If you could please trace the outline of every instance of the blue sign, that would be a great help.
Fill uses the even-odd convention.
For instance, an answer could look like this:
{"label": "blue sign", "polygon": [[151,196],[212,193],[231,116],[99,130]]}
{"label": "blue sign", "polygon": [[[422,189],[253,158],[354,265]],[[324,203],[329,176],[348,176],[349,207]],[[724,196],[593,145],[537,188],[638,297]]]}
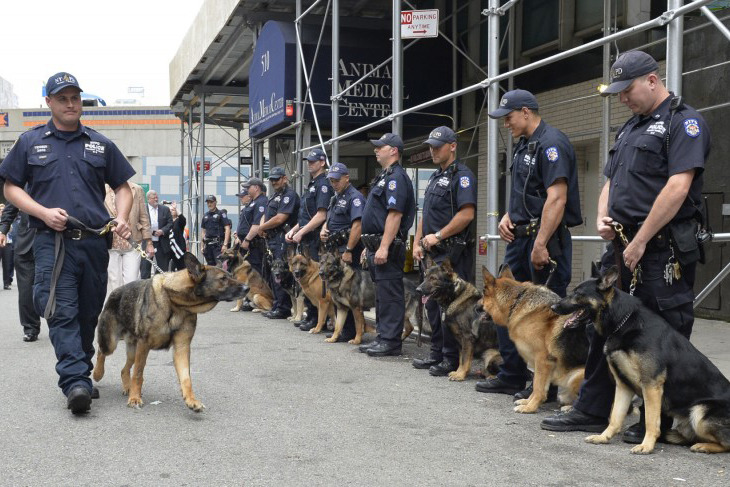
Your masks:
{"label": "blue sign", "polygon": [[250,135],[255,138],[260,138],[295,120],[294,100],[295,92],[296,32],[293,24],[275,21],[269,21],[264,25],[257,40],[249,73],[249,113]]}

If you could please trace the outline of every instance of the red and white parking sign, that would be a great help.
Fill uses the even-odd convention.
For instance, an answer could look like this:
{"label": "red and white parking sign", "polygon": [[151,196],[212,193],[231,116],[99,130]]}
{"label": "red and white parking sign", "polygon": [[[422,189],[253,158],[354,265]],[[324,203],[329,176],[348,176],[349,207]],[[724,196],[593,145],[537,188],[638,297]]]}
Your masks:
{"label": "red and white parking sign", "polygon": [[426,10],[413,10],[401,12],[401,38],[426,38],[438,36],[439,14],[439,9],[430,9]]}

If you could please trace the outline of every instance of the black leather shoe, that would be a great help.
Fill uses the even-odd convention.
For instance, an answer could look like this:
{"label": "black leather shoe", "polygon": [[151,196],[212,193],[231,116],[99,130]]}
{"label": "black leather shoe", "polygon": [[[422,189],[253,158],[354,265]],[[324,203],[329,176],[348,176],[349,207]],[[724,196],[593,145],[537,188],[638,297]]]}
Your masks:
{"label": "black leather shoe", "polygon": [[394,356],[401,355],[401,343],[394,344],[390,344],[385,342],[380,342],[375,345],[367,349],[366,353],[371,357],[390,356]]}
{"label": "black leather shoe", "polygon": [[412,362],[412,366],[417,369],[428,369],[432,366],[438,365],[443,359],[443,357],[432,353],[426,358],[422,359],[414,359]]}
{"label": "black leather shoe", "polygon": [[249,312],[253,311],[254,308],[249,303],[245,303],[241,306],[240,311]]}
{"label": "black leather shoe", "polygon": [[100,398],[100,394],[99,389],[95,386],[93,386],[92,389],[91,395],[91,399],[98,399]]}
{"label": "black leather shoe", "polygon": [[603,432],[608,425],[607,419],[582,412],[575,408],[565,412],[561,412],[542,420],[540,427],[545,430],[562,432],[571,431],[581,431],[597,433]]}
{"label": "black leather shoe", "polygon": [[91,402],[91,395],[85,387],[79,385],[72,388],[67,397],[67,409],[71,409],[71,412],[76,415],[85,413],[90,410]]}
{"label": "black leather shoe", "polygon": [[369,349],[373,347],[379,343],[378,339],[374,340],[374,341],[360,345],[357,349],[362,353],[366,353]]}
{"label": "black leather shoe", "polygon": [[307,332],[316,327],[318,322],[314,321],[306,321],[308,322],[304,322],[299,326],[299,330]]}
{"label": "black leather shoe", "polygon": [[496,377],[493,378],[489,378],[484,381],[480,381],[476,383],[475,389],[480,392],[489,393],[499,393],[512,395],[524,390],[524,385],[517,385],[508,383]]}
{"label": "black leather shoe", "polygon": [[[514,400],[527,399],[531,396],[533,391],[533,387],[532,384],[524,390],[519,392],[514,395]],[[546,402],[556,402],[558,398],[558,390],[557,386],[551,385],[548,390]]]}
{"label": "black leather shoe", "polygon": [[33,342],[37,340],[38,339],[38,335],[37,334],[29,333],[25,333],[23,337],[23,341],[26,342]]}
{"label": "black leather shoe", "polygon": [[[645,424],[640,421],[627,428],[622,435],[622,440],[626,443],[634,444],[638,444],[642,443],[645,435]],[[666,443],[665,435],[667,432],[662,429],[659,438],[657,438],[657,442]]]}
{"label": "black leather shoe", "polygon": [[266,316],[265,314],[265,316],[270,319],[285,319],[289,317],[290,315],[291,314],[281,310],[277,310],[269,312]]}
{"label": "black leather shoe", "polygon": [[269,310],[271,311],[265,311],[261,313],[262,316],[268,318],[273,311],[274,310]]}
{"label": "black leather shoe", "polygon": [[458,361],[447,358],[444,358],[440,363],[434,365],[429,368],[429,374],[436,377],[443,376],[447,376],[451,372],[457,370],[458,366]]}

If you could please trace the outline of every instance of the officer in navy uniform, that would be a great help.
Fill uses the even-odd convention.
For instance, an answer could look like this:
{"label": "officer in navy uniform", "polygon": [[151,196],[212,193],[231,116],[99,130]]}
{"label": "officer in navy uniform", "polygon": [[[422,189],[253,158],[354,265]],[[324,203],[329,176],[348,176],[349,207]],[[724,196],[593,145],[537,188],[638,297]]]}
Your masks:
{"label": "officer in navy uniform", "polygon": [[[503,94],[498,110],[488,113],[491,118],[504,118],[504,124],[519,141],[515,146],[511,165],[512,185],[508,212],[503,217],[499,225],[500,237],[508,243],[505,253],[505,261],[518,281],[530,281],[545,285],[560,296],[565,296],[571,277],[572,243],[568,228],[582,224],[575,152],[567,136],[544,121],[539,114],[537,101],[531,92],[523,90],[514,90]],[[497,376],[475,384],[479,392],[515,394],[516,399],[529,397],[533,389],[523,390],[529,377],[527,367],[510,338],[506,327],[497,327],[500,353],[504,361]],[[548,395],[556,398],[557,391],[553,388]]]}
{"label": "officer in navy uniform", "polygon": [[366,255],[369,271],[376,285],[376,323],[378,334],[375,341],[361,346],[360,351],[372,356],[401,355],[401,336],[404,324],[405,308],[403,279],[407,236],[415,218],[416,206],[412,182],[399,162],[404,148],[402,140],[397,134],[387,133],[377,140],[371,140],[377,160],[383,171],[373,180],[362,216],[362,239],[367,251]]}
{"label": "officer in navy uniform", "polygon": [[[296,224],[300,201],[299,197],[296,193],[288,184],[288,178],[283,167],[278,166],[271,169],[269,177],[275,192],[269,200],[265,215],[265,221],[259,226],[259,231],[266,233],[268,249],[272,252],[273,259],[286,259],[286,248],[285,233]],[[274,301],[272,310],[262,313],[265,317],[273,319],[288,318],[291,314],[291,299],[284,289],[270,275],[270,284],[274,293]]]}
{"label": "officer in navy uniform", "polygon": [[[286,234],[286,243],[299,245],[301,250],[306,249],[309,257],[318,262],[319,258],[319,233],[326,219],[328,206],[333,194],[332,188],[326,176],[326,170],[327,158],[325,152],[320,149],[313,149],[304,159],[307,163],[310,179],[307,188],[301,196],[298,218],[298,223]],[[317,307],[313,305],[309,299],[305,297],[305,304],[307,311],[307,319],[294,323],[303,331],[308,331],[316,326],[318,313]]]}
{"label": "officer in navy uniform", "polygon": [[[468,228],[475,217],[477,197],[476,192],[476,179],[472,171],[457,159],[457,137],[453,130],[445,126],[440,126],[432,131],[425,143],[429,145],[433,162],[439,166],[430,178],[425,190],[423,214],[417,228],[413,249],[413,258],[423,261],[426,251],[439,266],[448,258],[461,279],[474,283],[474,256],[475,248]],[[431,350],[427,359],[413,359],[413,367],[420,369],[428,369],[431,376],[445,376],[458,368],[459,347],[449,328],[441,323],[441,308],[435,301],[429,299],[426,304],[427,315],[431,326]]]}
{"label": "officer in navy uniform", "polygon": [[[90,230],[102,227],[110,220],[104,204],[106,182],[114,189],[117,214],[115,232],[122,238],[129,238],[131,234],[127,221],[132,202],[132,193],[127,181],[135,171],[112,141],[80,123],[82,111],[81,89],[75,77],[63,72],[49,77],[46,86],[46,102],[52,114],[49,121],[22,134],[0,167],[0,178],[4,179],[4,194],[19,210],[30,215],[30,226],[37,230],[33,250],[35,261],[35,282],[33,286],[33,301],[37,313],[46,317],[57,360],[58,385],[67,397],[67,408],[77,415],[90,410],[92,396],[99,397],[90,380],[95,327],[105,299],[108,261],[107,239]],[[68,216],[74,217],[87,227],[70,227]]]}
{"label": "officer in navy uniform", "polygon": [[[693,307],[696,264],[702,254],[696,238],[702,221],[701,200],[704,166],[710,150],[710,133],[705,121],[699,113],[668,91],[658,75],[659,64],[649,55],[640,51],[628,51],[619,56],[611,70],[612,82],[602,95],[619,94],[620,101],[628,106],[634,114],[618,131],[604,174],[607,178],[599,199],[596,225],[601,238],[612,241],[602,259],[603,270],[618,263],[621,275],[621,287],[628,292],[635,268],[641,266],[641,280],[636,284],[635,296],[689,339],[694,322]],[[603,352],[605,339],[596,334],[593,325],[588,325],[590,348],[580,395],[570,413],[549,417],[543,420],[540,427],[554,431],[603,431],[609,417],[615,389]],[[631,443],[640,443],[645,435],[643,411],[641,421],[624,431],[623,440]],[[613,223],[620,223],[630,243],[625,247],[617,237]],[[662,415],[661,430],[664,434],[672,425],[672,418]],[[680,267],[680,275],[675,275],[673,262]]]}
{"label": "officer in navy uniform", "polygon": [[259,228],[265,213],[268,202],[266,195],[266,187],[263,181],[259,178],[251,178],[246,182],[248,194],[251,200],[242,210],[242,221],[239,221],[238,234],[242,251],[244,254],[249,253],[246,258],[257,271],[263,276],[264,274],[264,255],[265,243],[259,235]]}
{"label": "officer in navy uniform", "polygon": [[[338,232],[349,231],[349,235],[346,241],[340,242],[337,246],[337,250],[345,263],[357,269],[361,269],[360,261],[363,249],[360,239],[362,231],[362,218],[365,200],[361,193],[350,184],[349,171],[346,165],[339,163],[334,163],[328,172],[327,177],[336,193],[329,206],[326,222],[321,231],[321,238],[323,242],[327,242],[328,238]],[[355,324],[353,312],[349,310],[341,335],[335,339],[339,341],[351,341],[355,335]]]}
{"label": "officer in navy uniform", "polygon": [[221,253],[223,246],[226,234],[225,227],[225,219],[221,212],[217,207],[217,200],[216,196],[211,194],[206,197],[206,202],[209,209],[204,216],[201,225],[201,240],[203,243],[203,254],[206,261],[207,265],[216,265],[216,259]]}

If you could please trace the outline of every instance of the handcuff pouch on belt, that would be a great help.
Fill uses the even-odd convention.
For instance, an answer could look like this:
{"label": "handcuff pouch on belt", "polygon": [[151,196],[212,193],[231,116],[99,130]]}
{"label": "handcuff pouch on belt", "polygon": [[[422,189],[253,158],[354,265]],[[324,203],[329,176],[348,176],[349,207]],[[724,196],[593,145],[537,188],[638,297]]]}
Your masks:
{"label": "handcuff pouch on belt", "polygon": [[348,244],[350,233],[350,229],[343,229],[338,231],[334,232],[328,236],[327,240],[323,244],[327,251],[333,251],[340,247],[340,246]]}
{"label": "handcuff pouch on belt", "polygon": [[[361,237],[361,241],[363,245],[368,251],[375,252],[379,249],[383,236],[382,234],[362,234]],[[389,251],[397,249],[403,244],[403,240],[399,237],[395,237],[389,248]]]}
{"label": "handcuff pouch on belt", "polygon": [[428,252],[437,255],[447,254],[449,259],[453,262],[458,259],[466,248],[474,242],[466,239],[463,236],[457,235],[446,238],[440,241],[429,249]]}
{"label": "handcuff pouch on belt", "polygon": [[[566,225],[561,222],[547,243],[546,247],[551,258],[556,258],[562,256],[563,252],[563,246],[570,237],[569,231]],[[534,240],[537,236],[540,228],[540,218],[534,218],[527,223],[515,226],[512,232],[515,238],[528,237]]]}

